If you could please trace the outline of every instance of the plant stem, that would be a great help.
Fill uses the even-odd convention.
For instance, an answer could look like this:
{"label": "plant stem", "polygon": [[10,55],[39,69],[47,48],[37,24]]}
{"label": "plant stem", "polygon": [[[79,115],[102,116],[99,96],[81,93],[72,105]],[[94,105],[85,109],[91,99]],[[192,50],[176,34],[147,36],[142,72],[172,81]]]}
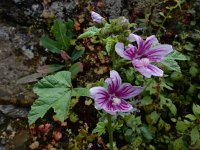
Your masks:
{"label": "plant stem", "polygon": [[111,55],[113,66],[112,64],[114,70],[116,66],[116,59],[115,50],[114,52],[113,50]]}
{"label": "plant stem", "polygon": [[112,117],[109,113],[107,119],[108,117],[108,127],[107,127],[109,135],[109,138],[110,150],[114,150],[113,145],[113,135],[112,122]]}

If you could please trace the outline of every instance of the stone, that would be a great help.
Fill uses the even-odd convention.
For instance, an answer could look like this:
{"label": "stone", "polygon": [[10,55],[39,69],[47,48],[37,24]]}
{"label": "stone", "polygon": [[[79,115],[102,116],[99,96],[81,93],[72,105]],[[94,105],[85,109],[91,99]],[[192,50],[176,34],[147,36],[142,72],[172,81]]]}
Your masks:
{"label": "stone", "polygon": [[26,108],[21,107],[12,105],[0,105],[0,112],[4,114],[6,117],[17,118],[26,118],[28,114],[28,109]]}
{"label": "stone", "polygon": [[[15,29],[14,27],[6,26],[2,24],[0,24],[0,68],[1,72],[0,77],[0,104],[14,104],[31,105],[34,100],[35,96],[32,91],[31,87],[27,88],[27,86],[23,85],[17,85],[16,83],[18,79],[22,77],[30,74],[35,71],[35,66],[27,65],[31,62],[28,57],[23,54],[24,49],[20,48],[26,45],[26,41],[28,44],[32,43],[27,41],[28,39],[26,34],[25,38],[20,41],[20,36],[17,35],[19,34],[15,34]],[[14,37],[18,36],[17,41],[16,43],[15,38],[10,39],[13,35]],[[18,51],[15,49],[18,48]]]}

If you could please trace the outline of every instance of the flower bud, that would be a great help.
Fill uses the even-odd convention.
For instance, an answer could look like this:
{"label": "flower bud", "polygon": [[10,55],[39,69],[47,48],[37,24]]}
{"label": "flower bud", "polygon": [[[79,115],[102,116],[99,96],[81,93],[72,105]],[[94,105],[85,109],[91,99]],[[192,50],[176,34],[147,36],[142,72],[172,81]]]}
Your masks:
{"label": "flower bud", "polygon": [[91,13],[91,17],[93,21],[94,22],[101,23],[103,19],[103,17],[97,13],[93,11],[89,12]]}

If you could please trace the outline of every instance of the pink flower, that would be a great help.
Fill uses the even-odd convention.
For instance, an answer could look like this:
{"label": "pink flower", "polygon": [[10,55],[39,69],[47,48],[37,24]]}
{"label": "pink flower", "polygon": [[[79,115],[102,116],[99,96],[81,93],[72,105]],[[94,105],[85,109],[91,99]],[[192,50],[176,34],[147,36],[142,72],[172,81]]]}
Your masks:
{"label": "pink flower", "polygon": [[101,23],[103,19],[103,17],[97,13],[93,11],[89,12],[91,13],[91,17],[93,21],[94,22]]}
{"label": "pink flower", "polygon": [[130,42],[135,42],[136,40],[137,46],[132,46],[134,45],[130,44],[125,48],[123,43],[118,42],[115,46],[115,50],[118,55],[125,59],[130,60],[131,60],[134,67],[137,71],[138,71],[144,76],[148,78],[152,77],[151,76],[151,75],[156,76],[163,76],[163,71],[157,67],[151,64],[153,62],[161,62],[166,55],[167,55],[173,50],[171,45],[165,44],[159,44],[157,38],[153,35],[149,37],[147,37],[145,41],[139,36],[134,34],[130,34],[128,38]]}
{"label": "pink flower", "polygon": [[128,112],[132,110],[134,108],[129,103],[124,100],[127,99],[134,97],[139,94],[143,91],[143,88],[139,86],[132,86],[131,84],[127,83],[122,83],[121,78],[118,73],[114,70],[113,70],[111,71],[110,72],[110,78],[107,78],[105,81],[108,86],[108,88],[100,87],[94,87],[90,89],[90,93],[95,102],[95,108],[99,110],[99,109],[103,109],[104,110],[108,113],[112,115],[114,115],[118,112]]}

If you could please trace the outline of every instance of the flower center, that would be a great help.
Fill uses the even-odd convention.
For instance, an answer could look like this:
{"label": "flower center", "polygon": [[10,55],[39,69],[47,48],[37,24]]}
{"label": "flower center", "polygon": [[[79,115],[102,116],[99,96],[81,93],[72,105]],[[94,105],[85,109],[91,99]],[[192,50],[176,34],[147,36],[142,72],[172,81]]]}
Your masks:
{"label": "flower center", "polygon": [[150,62],[148,58],[142,58],[140,61],[142,62],[144,66],[147,66]]}
{"label": "flower center", "polygon": [[112,99],[113,101],[113,105],[119,105],[121,103],[121,99],[120,99],[116,97]]}

